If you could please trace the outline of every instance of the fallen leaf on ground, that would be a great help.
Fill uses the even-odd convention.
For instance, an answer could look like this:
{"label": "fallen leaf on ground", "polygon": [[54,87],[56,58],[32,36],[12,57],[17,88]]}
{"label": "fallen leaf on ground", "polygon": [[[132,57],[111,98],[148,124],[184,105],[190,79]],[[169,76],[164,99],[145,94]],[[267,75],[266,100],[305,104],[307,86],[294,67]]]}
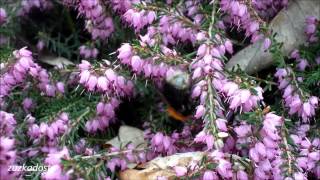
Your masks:
{"label": "fallen leaf on ground", "polygon": [[144,135],[142,130],[139,129],[134,127],[124,125],[120,127],[119,131],[118,136],[115,137],[107,142],[106,144],[109,144],[120,149],[122,147],[130,143],[136,148],[145,148],[147,147],[147,143],[144,139]]}
{"label": "fallen leaf on ground", "polygon": [[187,153],[181,153],[165,157],[159,157],[148,162],[144,164],[138,166],[139,169],[128,169],[119,173],[120,180],[157,180],[158,177],[164,177],[168,179],[168,180],[172,180],[176,178],[176,176],[175,171],[171,168],[177,166],[187,167],[193,162],[197,163],[198,162],[202,159],[205,154],[204,152],[189,152]]}

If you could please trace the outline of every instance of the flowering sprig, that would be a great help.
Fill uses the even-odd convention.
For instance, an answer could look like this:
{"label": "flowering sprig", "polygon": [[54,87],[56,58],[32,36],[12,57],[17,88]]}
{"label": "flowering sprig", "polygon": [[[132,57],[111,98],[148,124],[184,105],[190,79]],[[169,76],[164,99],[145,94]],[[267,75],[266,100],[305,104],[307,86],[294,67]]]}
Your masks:
{"label": "flowering sprig", "polygon": [[258,168],[255,169],[255,176],[259,178],[266,178],[270,175],[268,173],[272,168],[274,173],[271,177],[281,177],[282,173],[279,167],[282,164],[274,164],[272,167],[271,164],[274,161],[278,161],[281,156],[281,151],[279,150],[279,146],[281,138],[278,127],[282,126],[284,122],[282,117],[276,115],[271,113],[267,113],[264,117],[263,125],[260,134],[263,142],[257,142],[254,147],[249,150],[249,156],[252,161],[257,164]]}
{"label": "flowering sprig", "polygon": [[[257,16],[255,10],[252,8],[250,2],[252,1],[246,1],[242,3],[238,1],[224,0],[220,1],[221,9],[221,10],[227,14],[229,18],[226,18],[226,23],[237,26],[237,27],[245,30],[245,34],[247,38],[251,36],[251,42],[255,42],[261,38],[260,31],[259,33],[259,28],[262,23],[265,23],[259,18],[261,17]],[[246,4],[245,2],[249,2],[249,4]]]}
{"label": "flowering sprig", "polygon": [[303,175],[303,170],[297,166],[297,157],[295,153],[294,152],[293,144],[288,142],[293,139],[290,136],[289,138],[288,130],[284,125],[281,130],[282,131],[281,134],[283,140],[283,144],[282,151],[283,151],[282,156],[284,156],[285,162],[286,163],[283,163],[284,170],[282,171],[286,177],[303,178],[305,178],[305,175]]}
{"label": "flowering sprig", "polygon": [[16,150],[14,149],[15,147],[15,140],[12,138],[7,137],[5,136],[1,136],[0,139],[0,146],[1,150],[0,155],[1,162],[0,163],[0,167],[3,171],[1,173],[1,177],[4,178],[11,179],[15,177],[18,173],[16,172],[12,172],[6,171],[9,167],[9,166],[14,164],[16,160]]}
{"label": "flowering sprig", "polygon": [[119,13],[123,14],[130,9],[136,4],[139,3],[139,0],[129,1],[131,0],[111,0],[110,3],[112,3],[112,7],[114,11]]}
{"label": "flowering sprig", "polygon": [[320,39],[319,38],[317,35],[317,29],[319,29],[319,20],[314,16],[308,16],[306,20],[307,26],[306,24],[305,31],[305,32],[308,38],[308,41],[312,43],[315,42],[316,42]]}
{"label": "flowering sprig", "polygon": [[114,123],[115,121],[115,110],[119,105],[120,104],[119,100],[113,98],[107,103],[99,102],[96,107],[96,111],[97,113],[96,117],[92,120],[91,121],[87,121],[85,126],[86,130],[87,131],[91,133],[97,132],[98,130],[103,131],[108,127],[110,123]]}
{"label": "flowering sprig", "polygon": [[[311,66],[307,59],[304,59],[300,54],[298,50],[294,50],[289,56],[297,61],[296,65],[296,69],[286,63],[284,55],[280,52],[281,44],[277,42],[274,38],[272,38],[273,44],[269,51],[273,54],[274,59],[279,63],[280,68],[278,68],[274,76],[278,79],[278,87],[282,92],[285,106],[289,108],[289,115],[297,114],[302,120],[304,122],[310,121],[315,115],[315,113],[318,108],[318,101],[319,101],[318,97],[314,96],[307,92],[305,92],[301,85],[303,81],[303,77],[297,77],[297,71],[305,71],[307,67]],[[307,22],[311,21],[315,23],[316,19],[312,17],[308,17]],[[312,26],[316,26],[313,23]]]}
{"label": "flowering sprig", "polygon": [[[278,12],[283,8],[285,8],[288,4],[288,0],[275,0],[273,1],[252,1],[252,4],[251,4],[257,12],[260,17],[266,20],[269,20],[273,18],[277,13]],[[251,1],[246,1],[249,2]]]}
{"label": "flowering sprig", "polygon": [[91,58],[96,58],[99,52],[98,49],[93,47],[93,48],[83,45],[79,47],[79,53],[82,57],[86,59]]}
{"label": "flowering sprig", "polygon": [[16,121],[14,117],[14,114],[8,113],[4,111],[0,111],[0,116],[1,120],[0,125],[1,130],[0,135],[3,136],[12,136],[16,125]]}
{"label": "flowering sprig", "polygon": [[296,160],[296,166],[304,170],[310,171],[315,173],[314,174],[318,177],[319,177],[319,170],[318,172],[319,165],[318,163],[320,158],[319,153],[320,149],[318,136],[311,138],[308,134],[312,128],[316,128],[314,127],[310,127],[310,125],[305,124],[301,124],[295,129],[296,131],[291,133],[290,136],[293,142],[292,144],[293,144],[295,148],[295,152],[298,153]]}
{"label": "flowering sprig", "polygon": [[[154,15],[156,11],[160,15],[159,21],[153,23],[154,26],[148,26],[148,32],[145,34],[144,39],[151,39],[158,34],[161,38],[164,45],[175,44],[179,42],[179,40],[185,42],[190,42],[194,43],[196,39],[195,33],[200,29],[200,26],[203,16],[200,14],[194,17],[198,17],[192,21],[184,16],[183,16],[178,13],[174,13],[174,9],[166,7],[156,6],[152,4],[148,3],[149,4],[141,4],[137,5],[137,10],[142,9],[142,13],[146,11]],[[193,7],[190,0],[184,3],[186,6]],[[155,17],[151,16],[152,18],[148,24],[150,24],[155,21]],[[187,11],[186,7],[182,6],[182,9]],[[142,18],[141,20],[137,22],[143,22]],[[191,13],[198,13],[196,11]],[[173,25],[172,22],[176,22]],[[136,9],[132,11],[137,11]]]}
{"label": "flowering sprig", "polygon": [[162,62],[157,64],[157,60],[160,58],[156,56],[152,57],[152,56],[145,59],[141,58],[138,54],[137,56],[135,51],[133,47],[129,44],[124,44],[118,49],[119,53],[118,58],[119,58],[121,63],[130,66],[133,71],[139,75],[142,75],[147,78],[152,77],[150,78],[157,79],[163,79],[167,74],[168,73],[173,71],[173,67],[171,67],[168,65]]}
{"label": "flowering sprig", "polygon": [[[28,119],[28,137],[32,140],[34,144],[40,144],[41,150],[43,152],[49,152],[51,148],[55,148],[58,144],[59,142],[59,138],[65,134],[67,134],[70,129],[69,130],[70,123],[69,119],[68,114],[64,113],[61,113],[55,120],[50,123],[42,123],[39,125],[35,123],[35,118],[30,116]],[[32,149],[34,150],[30,151],[27,155],[31,157],[37,155],[39,149]]]}
{"label": "flowering sprig", "polygon": [[103,66],[96,71],[91,65],[88,61],[83,60],[81,64],[78,65],[80,71],[79,74],[79,83],[83,85],[87,90],[92,92],[96,91],[110,97],[119,96],[117,97],[132,96],[133,94],[134,86],[132,82],[132,81],[124,79],[126,78],[124,77],[119,75],[110,68],[108,68]]}
{"label": "flowering sprig", "polygon": [[39,11],[43,11],[48,10],[53,8],[53,3],[51,1],[47,0],[32,0],[34,1],[26,0],[22,0],[21,3],[21,9],[19,11],[19,15],[23,17],[27,17],[26,15],[30,13],[32,9],[34,9],[35,8],[41,10]]}
{"label": "flowering sprig", "polygon": [[292,69],[288,68],[287,69],[281,68],[283,69],[278,69],[276,74],[275,75],[278,79],[279,87],[278,85],[279,89],[283,90],[283,96],[285,103],[285,104],[289,109],[289,113],[290,115],[297,114],[302,118],[303,122],[307,122],[309,120],[315,115],[315,111],[318,107],[318,98],[314,96],[310,96],[305,94],[299,87],[296,77],[294,76],[294,72],[292,72]]}
{"label": "flowering sprig", "polygon": [[[221,139],[228,137],[227,120],[225,116],[227,110],[222,103],[224,100],[230,103],[229,109],[236,112],[239,108],[242,111],[249,111],[258,106],[259,102],[263,99],[262,94],[262,89],[259,87],[254,87],[254,93],[251,92],[248,87],[249,83],[243,82],[236,78],[234,80],[229,80],[230,76],[223,71],[223,57],[227,50],[229,53],[233,53],[232,44],[230,47],[230,41],[226,40],[225,44],[218,35],[212,36],[212,28],[215,21],[214,17],[215,15],[213,10],[211,27],[210,25],[208,43],[212,39],[219,40],[222,44],[217,46],[215,42],[208,44],[203,44],[198,48],[197,57],[192,64],[193,74],[193,79],[197,79],[200,81],[195,86],[192,93],[192,98],[200,97],[200,104],[197,108],[195,116],[197,118],[204,117],[205,129],[209,130],[210,134],[201,131],[195,139],[196,142],[202,141],[207,143],[208,149],[211,149],[214,141],[215,148],[220,149],[224,146],[224,142]],[[248,85],[242,87],[238,85],[243,83]]]}
{"label": "flowering sprig", "polygon": [[109,103],[99,102],[96,106],[96,117],[88,122],[87,120],[85,127],[87,132],[94,133],[98,131],[98,130],[103,131],[110,125],[108,124],[115,122],[115,109],[119,106],[120,102],[118,99],[121,97],[130,97],[134,95],[134,86],[131,80],[126,80],[123,76],[117,75],[112,69],[103,66],[95,70],[88,61],[83,60],[81,64],[78,65],[80,71],[79,76],[79,83],[85,86],[89,92],[98,92],[104,95],[109,99]]}
{"label": "flowering sprig", "polygon": [[[252,164],[256,167],[253,174],[255,178],[270,178],[299,177],[306,178],[303,174],[303,170],[298,166],[297,161],[298,156],[296,154],[294,146],[289,135],[288,127],[290,126],[291,121],[275,114],[273,112],[269,112],[271,108],[266,108],[263,110],[256,110],[255,115],[244,116],[240,118],[246,120],[239,123],[234,129],[237,136],[236,143],[236,148],[249,156]],[[255,120],[251,119],[258,118]]]}
{"label": "flowering sprig", "polygon": [[143,10],[139,11],[134,9],[130,9],[125,12],[127,13],[124,13],[123,18],[125,21],[135,28],[136,31],[140,31],[141,29],[147,25],[152,23],[155,20],[156,16],[155,12],[153,11],[145,11]]}
{"label": "flowering sprig", "polygon": [[101,1],[99,0],[93,0],[89,1],[85,0],[80,0],[77,5],[77,8],[79,12],[79,15],[84,16],[86,19],[86,28],[91,34],[93,40],[99,39],[104,40],[109,37],[114,30],[114,27],[112,18],[107,16]]}
{"label": "flowering sprig", "polygon": [[62,159],[68,159],[70,158],[69,151],[65,146],[61,151],[57,150],[49,153],[46,158],[45,160],[45,164],[48,165],[48,170],[42,174],[42,178],[45,179],[55,179],[53,178],[62,179],[69,179],[70,177],[70,172],[64,173],[63,171],[63,167],[61,164]]}
{"label": "flowering sprig", "polygon": [[43,68],[33,61],[32,54],[30,51],[25,48],[15,51],[13,54],[16,61],[15,64],[7,66],[7,69],[1,77],[1,85],[0,100],[0,104],[3,105],[5,97],[9,95],[14,88],[18,86],[22,87],[27,85],[26,83],[28,75],[32,79],[37,83],[37,88],[39,88],[42,93],[50,97],[54,96],[58,93],[64,93],[64,89],[63,84],[57,83],[56,85],[51,83],[50,77],[46,69]]}

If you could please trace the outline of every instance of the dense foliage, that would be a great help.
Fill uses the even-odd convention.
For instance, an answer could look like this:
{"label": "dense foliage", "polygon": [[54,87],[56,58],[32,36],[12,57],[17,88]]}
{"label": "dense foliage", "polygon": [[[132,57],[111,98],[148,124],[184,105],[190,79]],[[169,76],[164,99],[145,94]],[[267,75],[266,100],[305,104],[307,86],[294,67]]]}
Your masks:
{"label": "dense foliage", "polygon": [[[279,42],[268,24],[277,13],[288,5],[288,0],[272,0],[266,1],[248,0],[86,0],[9,0],[0,2],[0,56],[1,62],[0,93],[0,179],[116,179],[119,171],[127,169],[129,164],[141,164],[160,156],[167,156],[177,153],[203,151],[207,153],[206,157],[196,164],[172,167],[178,177],[210,180],[217,179],[305,179],[320,178],[320,115],[319,111],[320,49],[320,21],[311,15],[306,19],[305,32],[307,39],[289,55],[283,54],[281,49],[284,42]],[[239,68],[228,69],[224,66],[234,54],[248,45],[263,40],[263,50],[272,53],[274,65],[263,71],[250,75]],[[141,148],[129,143],[114,148],[106,142],[118,134],[119,127],[124,124],[143,129],[148,145]],[[47,171],[8,171],[11,165],[48,166]]]}

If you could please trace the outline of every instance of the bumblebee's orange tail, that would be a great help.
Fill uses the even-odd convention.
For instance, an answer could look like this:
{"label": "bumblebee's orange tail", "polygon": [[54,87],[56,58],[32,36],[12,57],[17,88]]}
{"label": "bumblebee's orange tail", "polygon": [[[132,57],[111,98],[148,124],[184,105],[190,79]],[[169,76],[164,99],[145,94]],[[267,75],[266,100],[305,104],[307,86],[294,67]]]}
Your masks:
{"label": "bumblebee's orange tail", "polygon": [[188,119],[189,119],[189,116],[186,116],[176,111],[173,107],[169,106],[168,105],[167,111],[168,115],[174,119],[179,121],[184,122]]}

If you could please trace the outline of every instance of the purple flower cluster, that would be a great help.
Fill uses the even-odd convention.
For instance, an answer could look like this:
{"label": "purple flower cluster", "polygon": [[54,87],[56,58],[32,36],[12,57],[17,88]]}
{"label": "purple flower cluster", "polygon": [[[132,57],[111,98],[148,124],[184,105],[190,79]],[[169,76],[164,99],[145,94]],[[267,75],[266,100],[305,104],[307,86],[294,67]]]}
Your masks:
{"label": "purple flower cluster", "polygon": [[99,102],[96,107],[96,111],[97,115],[96,116],[93,120],[87,121],[85,127],[87,132],[94,133],[98,131],[98,130],[103,131],[107,130],[106,129],[110,124],[115,122],[115,110],[119,105],[120,104],[119,100],[113,98],[107,103]]}
{"label": "purple flower cluster", "polygon": [[4,106],[4,97],[10,94],[11,91],[17,86],[22,86],[27,80],[28,75],[33,78],[33,80],[37,82],[39,88],[45,95],[53,97],[58,93],[56,92],[63,93],[64,91],[64,87],[62,82],[57,83],[57,85],[51,84],[47,70],[43,68],[34,62],[32,57],[32,53],[25,48],[14,51],[14,56],[16,60],[16,63],[10,66],[6,72],[0,77],[0,87],[1,85],[0,94],[0,104]]}
{"label": "purple flower cluster", "polygon": [[111,1],[113,10],[120,13],[121,14],[123,14],[130,9],[131,9],[133,4],[137,4],[140,3],[140,0],[109,0]]}
{"label": "purple flower cluster", "polygon": [[[319,167],[316,163],[320,159],[319,148],[319,138],[315,138],[312,142],[305,136],[311,127],[305,124],[298,127],[294,134],[290,134],[290,138],[294,141],[296,147],[294,148],[286,142],[288,141],[280,132],[284,130],[280,128],[284,125],[284,118],[271,113],[265,115],[262,128],[259,132],[260,136],[260,140],[256,141],[253,134],[257,129],[249,125],[241,125],[235,128],[235,130],[238,136],[239,150],[245,144],[254,142],[249,151],[249,156],[253,161],[257,167],[255,170],[254,174],[257,179],[275,178],[280,179],[285,179],[284,174],[287,172],[285,168],[290,168],[290,173],[288,179],[307,179],[306,175],[302,172],[303,170],[313,172],[319,177]],[[295,156],[292,152],[298,150],[299,156]]]}
{"label": "purple flower cluster", "polygon": [[169,66],[162,62],[160,64],[156,64],[157,57],[145,59],[140,58],[137,54],[136,56],[133,48],[130,44],[126,43],[125,43],[118,49],[119,53],[118,58],[120,59],[121,63],[129,66],[135,73],[143,75],[148,78],[156,79],[160,79],[166,77],[167,73],[170,72],[174,71],[172,67]]}
{"label": "purple flower cluster", "polygon": [[141,30],[141,29],[147,25],[152,23],[156,18],[156,13],[153,11],[149,11],[141,10],[143,11],[138,11],[134,9],[130,9],[125,12],[127,13],[124,13],[123,18],[127,23],[134,27],[137,32]]}
{"label": "purple flower cluster", "polygon": [[22,103],[23,109],[27,112],[29,112],[30,109],[34,107],[33,106],[34,104],[32,99],[30,98],[25,98]]}
{"label": "purple flower cluster", "polygon": [[314,138],[310,138],[306,136],[310,129],[310,126],[305,124],[301,124],[297,129],[297,131],[290,135],[290,137],[294,142],[294,143],[297,147],[297,148],[299,155],[296,160],[297,165],[304,170],[314,172],[314,174],[318,177],[320,177],[320,166],[318,163],[320,160],[320,140],[318,137]]}
{"label": "purple flower cluster", "polygon": [[[162,40],[164,43],[165,44],[176,44],[180,39],[182,42],[186,42],[188,41],[194,43],[196,40],[196,32],[193,28],[189,27],[185,27],[184,23],[181,23],[183,22],[177,20],[174,16],[170,16],[167,15],[163,16],[162,16],[160,20],[158,30],[161,34],[162,36]],[[177,21],[173,24],[171,22],[173,21]]]}
{"label": "purple flower cluster", "polygon": [[[159,25],[157,27],[149,26],[148,31],[144,38],[152,39],[155,31],[161,34],[164,44],[174,44],[178,41],[175,38],[181,39],[183,41],[189,40],[194,43],[195,39],[194,32],[191,28],[185,28],[183,24],[177,19],[173,16],[167,15],[163,15],[160,19]],[[152,24],[156,19],[156,13],[151,10],[140,10],[136,8],[133,8],[133,5],[137,5],[146,6],[138,0],[130,2],[125,0],[124,1],[112,0],[113,8],[116,12],[118,12],[122,15],[122,19],[130,25],[134,27],[137,32],[138,32],[143,28],[148,25]],[[203,15],[198,13],[199,1],[187,0],[189,1],[184,2],[184,6],[180,10],[187,14],[191,18],[192,18],[195,24],[199,25],[203,18]],[[171,4],[171,2],[169,1],[166,3]],[[171,23],[173,20],[175,23]]]}
{"label": "purple flower cluster", "polygon": [[8,171],[10,165],[14,165],[14,164],[16,160],[15,139],[4,136],[1,135],[0,138],[0,177],[6,179],[15,179],[18,172]]}
{"label": "purple flower cluster", "polygon": [[97,91],[112,96],[121,96],[119,97],[129,96],[133,95],[134,85],[131,80],[126,80],[125,77],[115,74],[117,73],[110,68],[100,68],[105,72],[101,75],[96,74],[91,65],[88,61],[82,60],[82,63],[78,65],[80,71],[79,76],[79,83],[85,86],[87,90],[93,92],[93,91]]}
{"label": "purple flower cluster", "polygon": [[76,153],[78,154],[89,155],[93,155],[94,153],[94,152],[93,148],[88,147],[88,145],[85,139],[80,139],[74,146],[73,148]]}
{"label": "purple flower cluster", "polygon": [[48,170],[42,173],[42,179],[46,180],[57,179],[62,180],[66,180],[70,179],[69,174],[70,174],[69,172],[65,173],[63,171],[63,167],[61,164],[61,160],[70,158],[69,151],[65,146],[61,151],[57,151],[57,150],[50,152],[45,160],[45,164],[48,166]]}
{"label": "purple flower cluster", "polygon": [[[179,40],[184,42],[188,41],[194,43],[196,39],[195,35],[197,31],[192,27],[186,27],[182,20],[176,17],[179,14],[172,15],[166,14],[161,17],[157,26],[149,26],[145,35],[141,37],[142,41],[146,41],[153,42],[150,44],[154,44],[156,34],[162,35],[160,36],[164,45],[172,44],[176,44]],[[123,19],[129,24],[134,27],[137,32],[138,32],[144,27],[153,23],[156,19],[156,14],[154,11],[140,10],[130,7],[123,15]],[[194,25],[191,26],[199,26],[203,19],[203,14],[198,13],[198,9],[199,1],[187,0],[189,1],[184,2],[184,6],[180,10],[187,14],[187,15],[193,20],[189,22]],[[131,4],[136,4],[139,2],[134,2]]]}
{"label": "purple flower cluster", "polygon": [[292,69],[288,68],[279,68],[275,74],[275,77],[279,78],[278,79],[278,88],[283,91],[283,96],[285,104],[285,106],[289,108],[289,113],[290,115],[297,114],[302,118],[303,122],[306,122],[314,116],[315,116],[315,111],[318,107],[318,101],[319,101],[318,97],[313,96],[307,97],[301,89],[294,84],[292,84],[292,81],[297,81],[294,77],[290,76],[292,72]]}
{"label": "purple flower cluster", "polygon": [[199,8],[200,10],[199,6],[201,5],[201,1],[197,0],[187,0],[185,3],[184,11],[185,11],[187,16],[193,19],[195,24],[200,24],[203,19],[203,14],[200,13]]}
{"label": "purple flower cluster", "polygon": [[177,152],[176,148],[174,144],[177,140],[179,140],[178,134],[174,133],[173,133],[171,137],[163,134],[164,133],[158,132],[152,137],[151,141],[151,145],[153,149],[154,152],[157,153],[169,155],[171,155]]}
{"label": "purple flower cluster", "polygon": [[[219,77],[224,78],[224,75],[219,72],[223,69],[223,62],[221,59],[225,52],[225,48],[222,48],[210,46],[206,44],[201,44],[203,45],[200,45],[197,51],[197,56],[192,65],[193,72],[192,73],[192,79],[195,80],[201,80],[195,84],[192,93],[192,98],[200,97],[200,104],[204,104],[207,96],[207,89],[206,87],[212,84],[207,84],[207,83],[204,79],[207,75],[211,75],[214,77]],[[230,48],[227,49],[231,50]],[[196,117],[199,118],[199,116]]]}
{"label": "purple flower cluster", "polygon": [[[223,65],[223,61],[221,60],[226,52],[233,53],[232,45],[228,39],[224,43],[218,35],[215,39],[221,40],[220,45],[214,47],[204,44],[199,47],[197,53],[197,57],[192,65],[193,71],[192,79],[199,80],[194,86],[191,97],[200,99],[200,105],[197,106],[195,116],[196,119],[203,118],[207,124],[215,126],[216,131],[213,135],[205,131],[201,131],[195,138],[195,142],[199,142],[207,144],[207,148],[212,149],[214,145],[217,148],[232,149],[233,139],[228,137],[226,142],[221,141],[221,138],[225,138],[229,136],[228,129],[226,124],[227,120],[223,116],[223,111],[218,99],[214,99],[213,102],[216,115],[221,118],[209,119],[207,114],[209,114],[211,110],[208,108],[213,105],[209,103],[211,97],[208,97],[208,93],[214,93],[212,92],[208,92],[209,86],[222,96],[230,105],[229,108],[233,110],[238,110],[248,112],[252,110],[258,106],[258,102],[262,100],[262,88],[258,87],[254,87],[255,91],[254,93],[247,89],[242,89],[238,84],[227,79],[224,73],[222,73]],[[204,79],[209,76],[213,76],[209,82]],[[213,119],[215,123],[210,123]]]}
{"label": "purple flower cluster", "polygon": [[1,101],[0,99],[1,104],[4,103],[3,98],[9,94],[15,86],[23,82],[25,78],[25,77],[30,69],[30,67],[34,66],[34,63],[30,51],[26,50],[26,48],[14,52],[15,58],[17,59],[17,63],[13,65],[13,67],[7,72],[0,77],[1,79],[0,83],[1,83],[0,87],[1,87],[0,95]]}
{"label": "purple flower cluster", "polygon": [[203,14],[199,10],[199,8],[201,1],[195,0],[188,0],[183,3],[181,7],[179,7],[179,11],[186,15],[185,17],[178,13],[171,13],[163,15],[160,19],[157,27],[148,29],[148,34],[156,34],[152,31],[159,32],[160,36],[161,34],[163,44],[167,45],[170,44],[175,44],[179,42],[190,42],[194,44],[197,40],[197,33],[199,32],[199,28],[204,19]]}
{"label": "purple flower cluster", "polygon": [[32,9],[38,9],[42,11],[44,11],[52,8],[53,6],[52,2],[49,0],[22,0],[21,3],[21,8],[19,13],[22,17],[30,13]]}
{"label": "purple flower cluster", "polygon": [[309,65],[310,67],[310,65],[306,59],[300,57],[299,51],[296,49],[292,51],[290,57],[291,55],[291,58],[295,59],[297,63],[296,68],[300,71],[305,71],[305,70]]}
{"label": "purple flower cluster", "polygon": [[256,10],[260,17],[261,17],[264,19],[269,20],[275,16],[280,10],[288,5],[288,0],[279,0],[265,1],[253,0],[252,3],[253,6],[255,10]]}
{"label": "purple flower cluster", "polygon": [[4,8],[0,8],[0,26],[4,24],[7,20],[7,14],[5,9]]}
{"label": "purple flower cluster", "polygon": [[85,127],[88,132],[93,133],[97,132],[98,130],[103,131],[110,125],[108,124],[115,122],[115,109],[119,106],[120,102],[117,98],[120,97],[131,97],[134,93],[134,86],[131,80],[127,80],[122,76],[117,75],[111,68],[103,68],[97,70],[104,71],[103,75],[98,75],[88,61],[83,60],[81,64],[78,65],[80,71],[79,76],[79,83],[85,86],[88,91],[92,92],[96,91],[108,96],[109,97],[115,97],[110,99],[108,103],[99,102],[96,107],[96,117],[86,123]]}
{"label": "purple flower cluster", "polygon": [[108,161],[107,166],[112,172],[115,172],[116,167],[118,167],[122,170],[125,170],[127,167],[127,163],[124,159],[116,158],[112,158],[112,159]]}
{"label": "purple flower cluster", "polygon": [[11,137],[13,136],[13,132],[16,126],[16,121],[14,117],[14,114],[8,113],[4,111],[0,111],[0,135],[3,136],[7,136]]}
{"label": "purple flower cluster", "polygon": [[[59,142],[59,138],[63,135],[68,133],[70,125],[69,120],[68,114],[64,113],[61,113],[56,120],[50,123],[45,123],[43,122],[39,125],[35,123],[35,119],[34,118],[30,116],[28,120],[28,125],[29,129],[27,134],[33,142],[33,143],[42,145],[41,151],[44,152],[49,152],[53,150],[51,149],[55,149]],[[29,156],[33,156],[37,154],[36,150],[28,154]]]}
{"label": "purple flower cluster", "polygon": [[[267,178],[276,179],[284,179],[284,171],[282,166],[285,165],[287,160],[283,158],[286,154],[289,149],[281,149],[284,137],[281,134],[281,129],[284,124],[284,118],[276,115],[272,113],[267,113],[263,118],[262,128],[257,127],[243,123],[235,127],[234,129],[237,135],[237,141],[236,148],[243,154],[248,154],[249,158],[251,159],[255,166],[254,175],[256,179],[269,179]],[[304,175],[297,171],[293,173],[294,178],[296,176]],[[293,157],[290,156],[289,158],[292,160]],[[245,148],[245,147],[249,146],[249,149]]]}
{"label": "purple flower cluster", "polygon": [[240,111],[248,112],[252,110],[256,107],[258,107],[259,102],[263,100],[263,95],[262,97],[263,90],[262,88],[258,86],[253,88],[253,92],[252,92],[248,89],[241,89],[238,84],[228,81],[230,82],[227,82],[223,83],[220,90],[224,93],[224,95],[228,97],[229,104],[231,109],[235,110],[240,109]]}
{"label": "purple flower cluster", "polygon": [[216,168],[216,172],[223,178],[227,179],[232,177],[233,174],[232,169],[232,165],[228,159],[226,158],[225,153],[222,152],[218,150],[214,150],[209,156],[211,159],[212,157],[213,162],[215,162],[219,165]]}
{"label": "purple flower cluster", "polygon": [[215,140],[213,135],[208,133],[209,132],[202,131],[198,133],[194,139],[195,142],[198,143],[205,143],[207,145],[207,149],[210,150],[212,150],[214,145],[214,142]]}
{"label": "purple flower cluster", "polygon": [[104,8],[101,3],[100,0],[80,0],[78,7],[79,15],[84,16],[86,19],[86,28],[91,34],[93,40],[98,39],[104,40],[109,37],[114,30],[114,27],[112,18],[107,16],[105,12],[104,13]]}
{"label": "purple flower cluster", "polygon": [[[241,89],[237,83],[227,80],[224,74],[221,73],[223,67],[223,63],[221,59],[226,52],[233,53],[232,45],[228,39],[221,46],[211,47],[205,44],[203,44],[198,48],[196,61],[193,63],[192,68],[194,69],[192,79],[198,79],[204,76],[209,75],[213,75],[212,85],[216,88],[218,92],[223,93],[224,96],[227,97],[227,100],[230,104],[230,108],[234,110],[238,109],[242,110],[246,112],[251,111],[255,107],[257,107],[259,101],[263,99],[262,95],[263,91],[260,87],[254,87],[255,91],[254,93],[249,91],[248,89]],[[208,83],[201,79],[194,87],[192,93],[192,98],[200,97],[200,104],[203,104],[207,95],[206,87]],[[201,106],[197,108],[197,112],[204,112],[203,108]],[[196,118],[202,117],[203,113],[196,113]],[[221,38],[218,35],[217,39]]]}
{"label": "purple flower cluster", "polygon": [[315,16],[309,16],[308,18],[307,16],[306,22],[307,24],[305,28],[305,32],[308,38],[309,43],[310,42],[314,42],[318,41],[318,37],[316,36],[317,28],[318,23],[319,25],[319,20],[317,20]]}
{"label": "purple flower cluster", "polygon": [[[197,56],[194,60],[191,67],[193,71],[192,74],[192,79],[198,82],[194,85],[191,96],[193,98],[199,98],[200,104],[196,107],[196,111],[194,117],[197,119],[203,119],[205,124],[205,129],[198,133],[194,140],[195,142],[200,143],[204,143],[207,145],[207,149],[210,150],[214,148],[220,149],[224,147],[224,143],[222,139],[229,136],[227,125],[226,126],[227,121],[224,116],[223,108],[221,102],[220,96],[222,91],[222,83],[227,80],[225,74],[222,72],[224,64],[223,63],[223,57],[226,52],[233,53],[233,48],[231,42],[228,40],[223,40],[218,34],[214,37],[220,45],[216,45],[202,44],[198,47]],[[202,41],[209,38],[204,35],[203,37],[201,32],[196,36],[200,35],[202,38],[196,38]],[[213,131],[210,129],[214,129]]]}
{"label": "purple flower cluster", "polygon": [[275,178],[282,178],[282,171],[280,167],[283,162],[281,158],[281,152],[279,145],[282,139],[281,137],[279,127],[283,126],[284,120],[283,118],[272,113],[267,113],[264,117],[262,129],[260,131],[261,141],[256,142],[254,146],[249,150],[249,156],[253,161],[257,167],[254,174],[258,179]]}
{"label": "purple flower cluster", "polygon": [[[190,27],[186,27],[184,23],[176,17],[174,16],[172,16],[166,15],[161,17],[159,24],[157,27],[149,26],[147,34],[143,37],[151,40],[158,36],[155,35],[161,35],[161,38],[164,45],[172,44],[176,44],[180,41],[184,42],[188,42],[195,43],[196,39],[196,35],[197,31],[194,28]],[[175,21],[177,23],[172,24],[171,21]],[[202,20],[197,20],[200,21]]]}
{"label": "purple flower cluster", "polygon": [[233,26],[235,26],[244,30],[247,37],[251,36],[251,40],[252,42],[256,42],[258,40],[262,37],[259,31],[260,25],[259,19],[258,19],[250,14],[251,9],[245,4],[238,1],[230,0],[221,0],[220,4],[221,8],[222,11],[228,15],[228,16],[229,17],[225,18],[225,22]]}
{"label": "purple flower cluster", "polygon": [[86,59],[92,58],[96,58],[99,52],[98,49],[93,47],[93,48],[83,45],[79,47],[79,52],[80,56],[81,56]]}
{"label": "purple flower cluster", "polygon": [[14,130],[16,127],[16,121],[14,117],[14,114],[8,113],[4,111],[0,111],[0,176],[1,178],[10,179],[14,179],[18,172],[8,171],[9,166],[14,164],[16,160],[15,139],[13,139],[14,137]]}

